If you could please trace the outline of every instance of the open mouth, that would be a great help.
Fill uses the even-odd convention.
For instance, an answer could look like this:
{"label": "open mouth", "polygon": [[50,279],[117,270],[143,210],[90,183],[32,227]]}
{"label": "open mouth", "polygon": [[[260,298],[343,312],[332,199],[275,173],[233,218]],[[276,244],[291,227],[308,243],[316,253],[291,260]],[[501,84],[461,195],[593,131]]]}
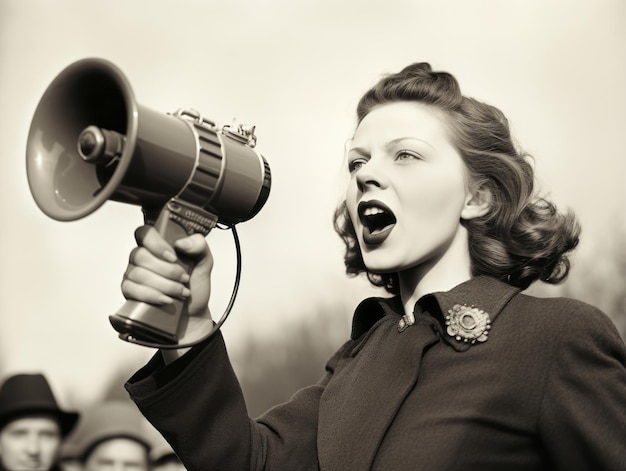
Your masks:
{"label": "open mouth", "polygon": [[372,200],[365,202],[361,202],[358,207],[359,218],[363,226],[363,238],[365,243],[369,245],[374,245],[381,244],[388,236],[394,227],[397,221],[395,216],[391,210],[381,202],[376,200]]}

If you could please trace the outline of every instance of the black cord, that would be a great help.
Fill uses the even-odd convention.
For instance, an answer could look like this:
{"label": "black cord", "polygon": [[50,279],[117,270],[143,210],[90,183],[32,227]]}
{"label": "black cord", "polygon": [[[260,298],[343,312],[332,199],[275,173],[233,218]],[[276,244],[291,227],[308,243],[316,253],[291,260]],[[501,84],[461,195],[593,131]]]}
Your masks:
{"label": "black cord", "polygon": [[119,338],[128,342],[149,348],[168,349],[182,349],[192,347],[207,340],[215,334],[221,327],[229,316],[235,301],[239,288],[241,273],[241,250],[238,235],[234,225],[230,225],[222,227],[216,226],[221,229],[230,229],[233,236],[236,252],[236,272],[234,285],[229,302],[222,316],[210,332],[199,339],[195,341],[183,344],[168,344],[154,343],[137,339],[128,334],[120,334]]}

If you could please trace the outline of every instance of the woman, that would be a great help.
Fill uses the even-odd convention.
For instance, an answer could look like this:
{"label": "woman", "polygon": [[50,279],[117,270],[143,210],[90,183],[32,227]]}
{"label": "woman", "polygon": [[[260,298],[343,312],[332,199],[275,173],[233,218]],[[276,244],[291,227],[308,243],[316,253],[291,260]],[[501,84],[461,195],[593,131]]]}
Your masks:
{"label": "woman", "polygon": [[[572,215],[560,215],[552,204],[533,195],[533,170],[513,144],[506,119],[498,109],[463,96],[455,79],[449,73],[432,71],[428,64],[420,63],[383,78],[361,98],[357,110],[358,122],[348,154],[350,178],[345,199],[336,213],[336,228],[346,245],[346,265],[348,274],[365,273],[373,284],[387,288],[389,298],[368,298],[356,308],[351,337],[329,361],[322,381],[296,393],[288,403],[275,407],[256,420],[248,419],[242,394],[232,370],[220,335],[188,351],[162,351],[130,380],[126,387],[142,411],[170,442],[189,470],[451,470],[622,469],[626,460],[626,347],[609,319],[593,307],[571,299],[539,299],[520,293],[534,281],[559,282],[569,273],[567,254],[577,245],[579,229]],[[139,246],[133,253],[121,287],[125,297],[153,303],[169,303],[173,297],[190,297],[190,313],[195,320],[186,337],[196,337],[207,328],[211,256],[204,239],[197,235],[178,241],[173,249],[153,230],[145,226],[136,232]],[[190,280],[174,262],[175,253],[193,255],[198,262]]]}

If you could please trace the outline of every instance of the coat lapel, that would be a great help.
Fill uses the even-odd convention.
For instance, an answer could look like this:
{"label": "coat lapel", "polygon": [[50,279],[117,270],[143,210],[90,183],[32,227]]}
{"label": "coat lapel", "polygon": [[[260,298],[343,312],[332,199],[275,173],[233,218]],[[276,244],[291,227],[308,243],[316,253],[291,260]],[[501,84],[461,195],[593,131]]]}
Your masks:
{"label": "coat lapel", "polygon": [[520,292],[519,288],[514,287],[490,277],[482,276],[477,276],[447,292],[438,292],[423,296],[417,303],[419,308],[440,321],[442,338],[457,351],[462,352],[466,351],[475,344],[457,340],[454,336],[447,333],[445,316],[456,306],[476,307],[488,315],[490,321],[493,325],[493,331],[497,336],[497,325],[493,324],[500,313],[511,299]]}
{"label": "coat lapel", "polygon": [[318,444],[318,455],[320,459],[320,469],[327,470],[362,471],[370,468],[382,439],[403,401],[414,385],[419,374],[420,364],[424,350],[438,340],[436,322],[429,316],[416,316],[416,324],[401,332],[398,328],[399,314],[386,314],[379,319],[365,335],[348,356],[338,361],[334,374],[321,399],[319,415]]}

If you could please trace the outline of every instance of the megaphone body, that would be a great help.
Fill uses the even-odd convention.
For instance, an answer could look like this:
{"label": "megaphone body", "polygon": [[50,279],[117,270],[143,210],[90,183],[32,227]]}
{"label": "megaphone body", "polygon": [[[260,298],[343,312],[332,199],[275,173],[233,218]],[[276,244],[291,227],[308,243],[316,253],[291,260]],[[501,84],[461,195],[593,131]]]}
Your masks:
{"label": "megaphone body", "polygon": [[[146,222],[152,224],[171,243],[181,237],[194,233],[206,235],[218,223],[231,226],[254,217],[267,201],[271,184],[269,163],[254,148],[256,141],[253,127],[237,126],[219,126],[192,110],[180,110],[173,114],[157,112],[136,102],[130,84],[122,72],[111,62],[96,58],[77,61],[60,72],[46,90],[35,111],[28,136],[26,158],[29,187],[37,205],[49,217],[62,221],[76,220],[91,214],[108,200],[141,206]],[[175,344],[183,327],[184,300],[163,307],[128,301],[110,319],[119,336]],[[188,272],[193,265],[182,262]]]}

